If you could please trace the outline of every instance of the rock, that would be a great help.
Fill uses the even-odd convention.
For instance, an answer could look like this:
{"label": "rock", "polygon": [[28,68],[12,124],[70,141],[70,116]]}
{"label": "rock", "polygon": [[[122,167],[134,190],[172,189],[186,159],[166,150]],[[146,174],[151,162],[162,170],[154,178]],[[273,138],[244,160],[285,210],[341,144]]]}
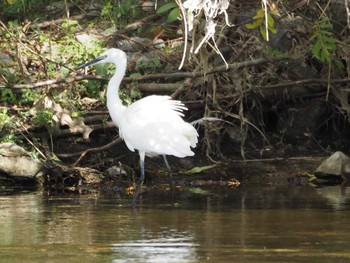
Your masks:
{"label": "rock", "polygon": [[43,174],[46,169],[44,165],[41,161],[35,159],[26,151],[21,147],[13,143],[7,143],[0,143],[0,174],[4,176],[9,177],[16,181],[21,181],[35,180],[35,178]]}
{"label": "rock", "polygon": [[127,173],[122,167],[115,166],[115,165],[109,168],[104,172],[105,176],[111,178],[115,178],[120,176],[124,176],[128,174]]}
{"label": "rock", "polygon": [[332,181],[336,180],[337,181],[341,181],[350,179],[350,158],[346,155],[343,153],[339,151],[337,151],[332,155],[321,163],[317,168],[314,173],[315,176],[320,179],[324,179]]}

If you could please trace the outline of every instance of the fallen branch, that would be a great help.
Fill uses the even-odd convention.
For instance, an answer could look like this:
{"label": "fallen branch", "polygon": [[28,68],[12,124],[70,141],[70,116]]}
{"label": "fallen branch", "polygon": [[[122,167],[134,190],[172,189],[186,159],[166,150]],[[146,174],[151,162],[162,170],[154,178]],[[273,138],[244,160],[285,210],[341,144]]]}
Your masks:
{"label": "fallen branch", "polygon": [[179,88],[182,84],[183,83],[138,83],[137,86],[138,89],[143,92],[156,94],[165,93],[167,94],[172,92]]}
{"label": "fallen branch", "polygon": [[285,88],[283,87],[297,86],[316,83],[319,84],[319,83],[323,84],[327,84],[329,83],[333,84],[346,83],[350,82],[350,78],[338,79],[328,79],[312,78],[308,78],[310,79],[306,79],[294,81],[283,83],[268,85],[254,87],[257,89],[262,89],[262,90],[266,89]]}
{"label": "fallen branch", "polygon": [[72,153],[62,154],[56,154],[58,157],[63,158],[70,158],[75,157],[80,155],[80,156],[73,165],[73,167],[77,165],[81,160],[84,157],[88,154],[91,153],[95,153],[104,151],[109,149],[122,142],[122,140],[119,136],[118,138],[107,144],[100,147],[91,148],[81,152]]}
{"label": "fallen branch", "polygon": [[86,15],[85,14],[81,15],[71,16],[68,20],[68,18],[57,19],[55,20],[47,21],[40,23],[36,23],[29,26],[32,28],[42,28],[40,29],[54,25],[60,24],[68,21],[77,20],[81,20],[87,17],[89,17],[89,15]]}

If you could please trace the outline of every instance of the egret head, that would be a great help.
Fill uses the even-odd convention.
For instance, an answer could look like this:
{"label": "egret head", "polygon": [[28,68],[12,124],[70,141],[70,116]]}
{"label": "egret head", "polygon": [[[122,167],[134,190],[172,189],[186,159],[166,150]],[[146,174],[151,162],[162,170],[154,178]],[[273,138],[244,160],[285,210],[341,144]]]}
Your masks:
{"label": "egret head", "polygon": [[121,50],[116,48],[111,48],[102,53],[99,57],[96,58],[91,61],[77,67],[76,70],[87,67],[87,66],[99,64],[108,63],[113,63],[115,64],[122,61],[126,61],[127,59],[127,57],[124,51]]}

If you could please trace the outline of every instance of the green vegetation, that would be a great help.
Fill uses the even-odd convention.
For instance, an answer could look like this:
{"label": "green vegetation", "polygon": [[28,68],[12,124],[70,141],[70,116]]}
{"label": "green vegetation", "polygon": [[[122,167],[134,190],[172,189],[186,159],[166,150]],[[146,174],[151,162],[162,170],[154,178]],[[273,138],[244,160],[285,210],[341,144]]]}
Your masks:
{"label": "green vegetation", "polygon": [[[48,80],[68,78],[76,74],[71,72],[75,67],[98,56],[106,48],[106,37],[97,37],[90,40],[88,46],[78,41],[76,36],[84,33],[84,28],[90,29],[97,27],[101,31],[116,27],[120,28],[140,17],[140,1],[126,0],[107,0],[101,1],[101,16],[84,24],[84,21],[69,18],[65,19],[69,7],[87,4],[87,1],[79,0],[72,2],[41,0],[6,0],[0,2],[0,13],[5,19],[0,20],[0,38],[4,41],[0,41],[0,79],[3,86],[0,90],[1,101],[0,106],[0,142],[5,141],[18,140],[17,131],[22,130],[24,126],[34,129],[38,127],[46,127],[49,132],[57,125],[57,109],[55,105],[68,112],[72,119],[82,115],[90,106],[82,103],[81,98],[88,98],[103,102],[106,82],[92,80],[75,83],[75,87],[64,87],[65,91],[52,88],[34,88],[12,89],[12,85],[35,83]],[[161,64],[158,58],[154,58],[147,62],[141,62],[137,64],[136,71],[144,73],[159,69]],[[127,105],[141,97],[141,93],[136,89],[132,89],[129,93],[121,91],[121,97]],[[93,69],[96,75],[103,76],[110,76],[115,69],[110,65],[100,65]],[[41,21],[45,22],[48,15],[52,21],[51,14],[55,14],[59,9],[62,13],[57,19],[64,18],[61,23],[45,26],[39,26]],[[16,110],[15,118],[8,108],[12,105],[20,108]],[[48,102],[54,105],[49,106],[45,104],[46,98],[50,98]]]}
{"label": "green vegetation", "polygon": [[157,14],[167,14],[167,20],[170,24],[171,23],[175,21],[178,20],[179,16],[179,9],[176,3],[174,2],[170,2],[163,5],[157,10]]}
{"label": "green vegetation", "polygon": [[25,17],[30,19],[36,17],[41,13],[37,11],[37,7],[43,6],[43,2],[44,3],[48,1],[38,0],[5,0],[0,2],[0,9],[5,11],[4,12],[9,16],[18,17]]}
{"label": "green vegetation", "polygon": [[[259,28],[261,34],[265,41],[269,40],[268,39],[267,32],[266,28],[268,31],[272,33],[276,33],[278,31],[275,27],[275,22],[271,11],[267,12],[267,19],[265,16],[265,9],[261,8],[257,10],[256,14],[253,18],[253,22],[252,23],[248,23],[244,26],[249,29],[254,29]],[[266,24],[266,20],[267,22],[267,27]]]}
{"label": "green vegetation", "polygon": [[122,28],[122,26],[140,17],[140,1],[136,0],[103,0],[105,1],[101,1],[103,6],[101,14],[101,18],[112,23],[118,28]]}
{"label": "green vegetation", "polygon": [[317,58],[321,63],[325,63],[329,64],[333,61],[338,67],[343,67],[342,63],[337,59],[335,59],[334,54],[337,49],[337,41],[334,37],[332,30],[333,30],[333,26],[328,17],[323,17],[319,20],[315,21],[313,28],[314,32],[310,38],[313,43],[313,45],[311,49],[313,57]]}

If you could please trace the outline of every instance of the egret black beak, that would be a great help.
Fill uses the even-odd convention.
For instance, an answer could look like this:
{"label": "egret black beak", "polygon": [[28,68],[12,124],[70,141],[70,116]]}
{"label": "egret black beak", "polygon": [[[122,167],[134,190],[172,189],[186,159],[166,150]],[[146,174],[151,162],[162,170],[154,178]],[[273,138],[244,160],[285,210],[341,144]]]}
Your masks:
{"label": "egret black beak", "polygon": [[97,63],[106,58],[106,56],[101,56],[99,57],[98,57],[92,60],[91,61],[79,66],[75,68],[75,70],[79,70],[79,69],[87,67],[91,65],[93,65]]}

